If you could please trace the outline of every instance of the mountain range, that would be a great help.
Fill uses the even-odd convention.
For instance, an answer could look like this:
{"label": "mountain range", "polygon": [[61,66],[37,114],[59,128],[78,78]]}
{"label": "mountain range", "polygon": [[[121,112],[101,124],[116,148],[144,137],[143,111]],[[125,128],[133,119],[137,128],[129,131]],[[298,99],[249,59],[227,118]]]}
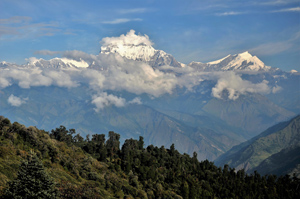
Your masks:
{"label": "mountain range", "polygon": [[234,146],[252,138],[269,127],[278,123],[289,119],[300,113],[300,91],[299,87],[300,73],[295,71],[287,72],[266,65],[258,58],[247,52],[227,56],[219,60],[207,63],[193,62],[186,64],[180,63],[171,55],[161,50],[156,50],[153,46],[147,35],[136,35],[134,31],[130,31],[127,35],[103,39],[100,54],[94,55],[75,50],[62,52],[62,58],[54,58],[49,60],[34,58],[29,58],[28,63],[21,65],[4,62],[0,62],[0,114],[28,126],[33,125],[48,131],[62,125],[68,128],[74,128],[84,136],[91,134],[113,131],[121,134],[122,139],[144,137],[146,145],[151,144],[168,147],[173,143],[180,152],[191,154],[196,150],[199,160],[209,159],[214,160]]}

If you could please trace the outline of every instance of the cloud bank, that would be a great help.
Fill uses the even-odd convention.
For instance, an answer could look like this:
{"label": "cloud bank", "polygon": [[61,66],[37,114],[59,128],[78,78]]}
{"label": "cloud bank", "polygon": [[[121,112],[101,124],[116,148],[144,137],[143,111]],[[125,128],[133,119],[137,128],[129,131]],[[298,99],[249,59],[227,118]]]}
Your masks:
{"label": "cloud bank", "polygon": [[223,97],[223,92],[226,91],[228,92],[228,99],[235,100],[242,94],[249,93],[260,93],[265,94],[270,92],[270,89],[268,85],[268,81],[264,80],[260,83],[255,84],[250,82],[251,81],[244,80],[238,75],[233,72],[225,72],[223,73],[222,73],[216,85],[212,89],[212,95],[217,98],[222,99]]}

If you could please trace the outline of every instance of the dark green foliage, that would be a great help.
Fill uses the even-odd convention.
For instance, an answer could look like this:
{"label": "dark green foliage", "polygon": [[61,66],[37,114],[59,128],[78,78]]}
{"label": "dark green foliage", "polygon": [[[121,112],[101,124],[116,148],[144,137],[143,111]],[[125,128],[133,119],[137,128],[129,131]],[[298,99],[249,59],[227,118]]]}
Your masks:
{"label": "dark green foliage", "polygon": [[45,171],[42,164],[36,155],[36,154],[31,153],[24,162],[23,161],[18,172],[17,178],[9,183],[9,188],[6,190],[5,195],[6,198],[11,198],[18,199],[16,198],[31,199],[46,199],[46,198],[50,199],[57,198],[58,192],[54,185],[54,183],[52,179]]}
{"label": "dark green foliage", "polygon": [[109,138],[106,143],[106,147],[107,149],[108,155],[110,158],[114,158],[116,156],[120,149],[119,147],[120,145],[120,140],[119,142],[120,136],[120,135],[116,133],[115,133],[112,131],[110,131],[109,134]]}
{"label": "dark green foliage", "polygon": [[74,140],[72,135],[76,133],[74,129],[67,130],[64,126],[59,126],[61,127],[54,129],[56,130],[52,130],[50,136],[55,139],[59,141],[62,141],[68,144],[71,144],[75,139],[81,141],[79,140],[83,140],[79,138],[81,137],[76,136],[78,137],[74,138]]}
{"label": "dark green foliage", "polygon": [[[1,161],[8,161],[4,159],[10,154],[9,150],[14,150],[13,146],[19,146],[13,154],[20,154],[25,150],[36,149],[38,157],[43,158],[43,162],[47,169],[51,170],[57,184],[61,198],[186,198],[192,199],[199,198],[300,198],[300,180],[296,177],[268,175],[263,176],[256,172],[247,175],[244,170],[235,171],[235,169],[228,166],[218,167],[208,160],[198,162],[196,151],[191,158],[188,154],[180,154],[173,143],[169,149],[150,145],[144,148],[143,136],[138,140],[126,139],[120,151],[120,135],[114,132],[109,132],[109,138],[106,142],[104,134],[98,134],[84,139],[78,134],[73,137],[75,130],[68,130],[63,126],[52,131],[51,136],[57,140],[50,139],[48,134],[33,128],[27,128],[17,123],[12,124],[0,118],[1,129],[0,156],[0,175],[10,176],[3,171]],[[46,142],[42,138],[48,137]],[[4,147],[4,143],[11,143]],[[0,198],[1,194],[1,183],[0,185]],[[61,169],[59,173],[55,171]],[[8,157],[17,157],[12,155]]]}

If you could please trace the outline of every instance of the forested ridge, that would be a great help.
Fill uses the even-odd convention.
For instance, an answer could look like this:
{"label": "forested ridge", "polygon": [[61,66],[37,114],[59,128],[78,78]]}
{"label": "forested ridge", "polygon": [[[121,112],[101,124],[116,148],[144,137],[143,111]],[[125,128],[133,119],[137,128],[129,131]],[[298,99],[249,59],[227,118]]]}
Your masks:
{"label": "forested ridge", "polygon": [[163,146],[157,147],[152,145],[145,147],[143,137],[137,139],[127,139],[120,147],[120,135],[112,131],[108,132],[108,138],[105,138],[105,134],[97,134],[83,138],[73,129],[66,129],[63,125],[49,132],[32,127],[26,127],[16,122],[12,123],[6,118],[0,116],[0,198],[17,198],[18,192],[12,193],[18,186],[25,168],[30,164],[40,169],[44,179],[49,178],[49,185],[52,195],[48,198],[185,198],[295,198],[300,198],[300,179],[295,176],[260,175],[259,173],[247,174],[242,170],[236,171],[226,165],[219,167],[206,160],[199,162],[195,152],[191,158],[188,154],[180,154],[172,144],[169,149]]}

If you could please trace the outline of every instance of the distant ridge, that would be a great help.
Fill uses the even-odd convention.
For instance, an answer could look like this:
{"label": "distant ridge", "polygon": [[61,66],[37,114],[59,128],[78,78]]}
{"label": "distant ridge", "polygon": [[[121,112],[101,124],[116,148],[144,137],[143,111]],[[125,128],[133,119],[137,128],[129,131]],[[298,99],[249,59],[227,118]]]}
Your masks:
{"label": "distant ridge", "polygon": [[250,140],[243,143],[233,148],[216,159],[215,163],[218,165],[228,164],[228,165],[237,169],[244,169],[245,171],[252,172],[256,170],[263,174],[274,174],[279,175],[290,174],[295,171],[298,176],[300,175],[299,165],[300,167],[300,156],[299,152],[300,144],[300,115],[297,116],[289,121],[280,123],[268,129],[259,135]]}

